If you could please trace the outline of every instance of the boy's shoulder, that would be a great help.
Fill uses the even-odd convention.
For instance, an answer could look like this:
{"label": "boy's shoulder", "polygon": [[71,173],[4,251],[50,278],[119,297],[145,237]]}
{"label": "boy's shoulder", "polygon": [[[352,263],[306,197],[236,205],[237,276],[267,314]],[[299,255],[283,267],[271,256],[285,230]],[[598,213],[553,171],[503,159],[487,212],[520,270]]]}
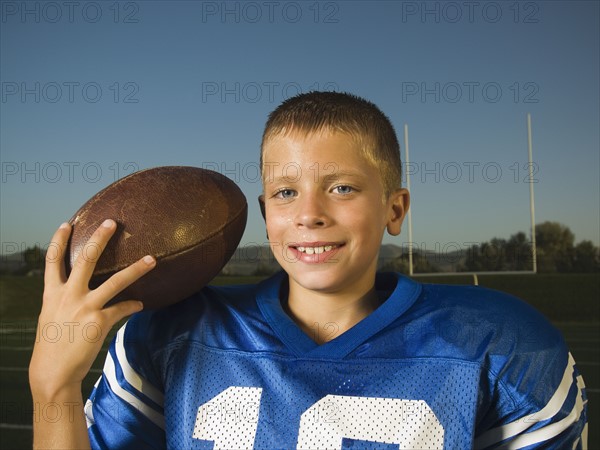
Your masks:
{"label": "boy's shoulder", "polygon": [[509,293],[475,285],[455,285],[422,283],[422,304],[446,310],[453,310],[461,314],[465,314],[465,320],[470,316],[481,316],[501,322],[514,323],[520,323],[524,322],[550,325],[547,319],[536,309],[525,301]]}
{"label": "boy's shoulder", "polygon": [[539,311],[523,300],[510,294],[481,286],[430,284],[422,282],[422,291],[420,301],[416,303],[410,317],[405,318],[416,330],[432,326],[435,333],[444,339],[460,343],[466,351],[470,350],[474,352],[485,342],[487,352],[498,355],[521,354],[525,355],[545,351],[551,354],[563,351],[566,347],[560,331]]}
{"label": "boy's shoulder", "polygon": [[418,316],[435,312],[442,312],[454,316],[461,316],[465,319],[472,317],[484,317],[490,319],[495,319],[501,322],[529,322],[550,325],[548,321],[539,311],[523,300],[509,293],[475,285],[446,284],[421,282],[402,274],[393,272],[377,273],[376,287],[379,291],[384,292],[393,301],[403,301],[401,297],[412,296],[417,292],[417,297],[410,308],[406,313],[404,319],[411,320]]}
{"label": "boy's shoulder", "polygon": [[169,342],[176,336],[184,334],[188,336],[194,329],[205,327],[214,322],[219,322],[223,326],[228,326],[222,321],[237,317],[243,320],[251,320],[258,312],[256,305],[256,295],[259,285],[245,284],[243,285],[208,286],[184,300],[162,309],[143,311],[132,316],[128,323],[128,327],[138,329],[140,333],[150,336],[158,336],[165,342]]}

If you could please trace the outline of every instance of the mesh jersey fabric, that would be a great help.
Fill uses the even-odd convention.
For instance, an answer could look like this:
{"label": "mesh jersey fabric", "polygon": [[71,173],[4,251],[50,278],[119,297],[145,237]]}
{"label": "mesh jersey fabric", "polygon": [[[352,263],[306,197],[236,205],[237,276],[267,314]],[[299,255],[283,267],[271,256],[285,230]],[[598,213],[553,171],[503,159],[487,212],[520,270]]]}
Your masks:
{"label": "mesh jersey fabric", "polygon": [[280,273],[255,286],[208,287],[183,302],[162,310],[139,313],[133,316],[112,341],[103,372],[85,406],[90,438],[93,448],[250,449],[354,449],[585,448],[587,424],[585,386],[559,332],[526,303],[506,294],[476,286],[451,286],[419,283],[398,273],[377,273],[376,288],[385,300],[378,309],[346,332],[320,346],[288,317],[282,306],[287,290],[287,274]]}

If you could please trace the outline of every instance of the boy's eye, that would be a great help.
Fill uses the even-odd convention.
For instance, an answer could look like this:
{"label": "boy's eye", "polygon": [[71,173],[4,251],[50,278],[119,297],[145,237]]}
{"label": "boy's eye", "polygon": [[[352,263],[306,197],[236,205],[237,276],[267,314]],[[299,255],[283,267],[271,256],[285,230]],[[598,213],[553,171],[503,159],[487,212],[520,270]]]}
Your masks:
{"label": "boy's eye", "polygon": [[296,196],[296,191],[295,191],[291,189],[283,189],[278,191],[275,195],[276,198],[287,199],[291,198]]}
{"label": "boy's eye", "polygon": [[351,193],[355,190],[350,186],[344,185],[339,185],[341,186],[336,186],[334,189],[335,192],[339,194],[346,195]]}

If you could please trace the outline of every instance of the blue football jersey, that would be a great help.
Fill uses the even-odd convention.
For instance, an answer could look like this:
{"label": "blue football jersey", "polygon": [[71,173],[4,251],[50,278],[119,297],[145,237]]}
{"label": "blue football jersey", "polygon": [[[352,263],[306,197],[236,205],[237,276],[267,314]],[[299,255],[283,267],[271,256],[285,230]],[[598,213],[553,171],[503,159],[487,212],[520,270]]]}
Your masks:
{"label": "blue football jersey", "polygon": [[[377,273],[376,289],[384,301],[373,313],[342,334],[320,346],[288,317],[283,308],[288,289],[287,274],[281,273],[255,286],[207,287],[189,299],[162,310],[134,314],[113,340],[101,375],[85,407],[92,447],[110,449],[126,448],[215,449],[453,449],[516,448],[580,449],[586,447],[586,400],[584,384],[559,332],[527,304],[506,294],[475,286],[450,286],[419,283],[397,273]],[[336,330],[336,323],[318,325],[314,330]]]}

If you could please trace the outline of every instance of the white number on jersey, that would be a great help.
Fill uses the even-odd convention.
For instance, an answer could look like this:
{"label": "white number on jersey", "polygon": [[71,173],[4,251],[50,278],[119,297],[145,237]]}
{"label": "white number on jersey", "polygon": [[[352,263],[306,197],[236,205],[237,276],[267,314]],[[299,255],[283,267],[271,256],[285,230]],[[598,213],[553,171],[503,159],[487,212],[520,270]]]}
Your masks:
{"label": "white number on jersey", "polygon": [[[398,444],[399,448],[416,448],[443,449],[444,430],[438,419],[425,401],[383,398],[328,395],[315,403],[302,414],[300,421],[297,449],[317,448],[342,448],[343,438],[390,444]],[[230,387],[198,408],[194,430],[192,438],[214,441],[214,450],[232,449],[252,449],[258,425],[262,389],[251,387]]]}

